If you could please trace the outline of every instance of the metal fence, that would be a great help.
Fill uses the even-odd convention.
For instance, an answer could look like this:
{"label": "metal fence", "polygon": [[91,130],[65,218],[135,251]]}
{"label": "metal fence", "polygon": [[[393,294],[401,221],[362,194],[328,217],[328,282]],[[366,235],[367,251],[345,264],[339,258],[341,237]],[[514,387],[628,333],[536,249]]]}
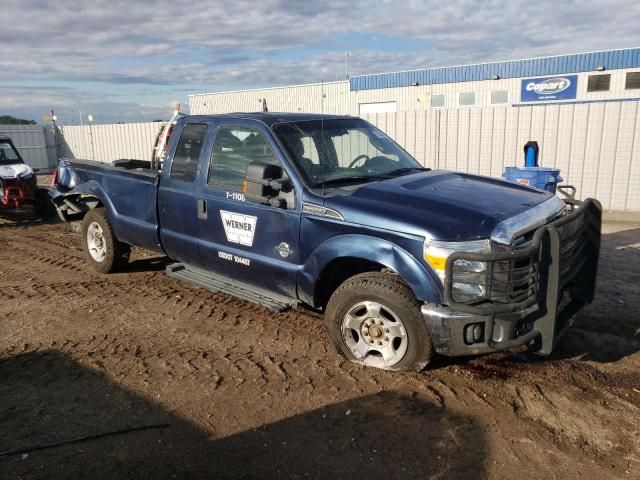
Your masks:
{"label": "metal fence", "polygon": [[22,156],[25,162],[37,170],[48,171],[55,165],[57,161],[55,140],[52,129],[41,125],[0,125],[0,136],[5,136],[10,137]]}
{"label": "metal fence", "polygon": [[163,121],[144,123],[113,124],[101,125],[69,126],[58,127],[59,152],[61,157],[72,157],[107,162],[119,159],[130,159],[151,160],[152,151],[158,131],[164,125]]}

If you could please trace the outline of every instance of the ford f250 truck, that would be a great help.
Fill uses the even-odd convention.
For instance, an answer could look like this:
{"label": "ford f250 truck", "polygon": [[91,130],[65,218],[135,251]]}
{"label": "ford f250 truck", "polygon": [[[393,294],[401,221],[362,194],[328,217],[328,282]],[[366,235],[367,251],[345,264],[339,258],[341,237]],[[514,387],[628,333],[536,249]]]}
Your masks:
{"label": "ford f250 truck", "polygon": [[391,370],[421,370],[436,353],[452,356],[486,353],[523,345],[540,354],[549,354],[578,311],[593,300],[600,241],[601,208],[596,200],[567,203],[548,192],[491,178],[425,168],[380,130],[360,118],[304,114],[255,113],[182,117],[176,123],[169,142],[167,157],[159,173],[142,162],[117,162],[114,166],[85,160],[61,159],[51,195],[64,221],[80,222],[86,260],[99,272],[109,273],[127,263],[131,244],[164,253],[176,262],[166,267],[169,275],[214,291],[222,291],[281,311],[301,303],[323,312],[329,337],[339,353],[354,362]]}

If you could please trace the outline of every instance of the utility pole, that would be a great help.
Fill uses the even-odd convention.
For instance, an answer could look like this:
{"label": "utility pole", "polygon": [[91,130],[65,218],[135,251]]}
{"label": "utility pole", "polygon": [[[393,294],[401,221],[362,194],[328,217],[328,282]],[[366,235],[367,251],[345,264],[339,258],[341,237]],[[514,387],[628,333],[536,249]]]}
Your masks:
{"label": "utility pole", "polygon": [[90,144],[91,148],[92,160],[96,161],[95,157],[94,144],[93,140],[92,127],[93,121],[93,117],[90,113],[87,118],[88,118],[89,124]]}
{"label": "utility pole", "polygon": [[55,151],[55,156],[56,164],[60,156],[60,142],[58,136],[58,132],[56,123],[57,119],[57,117],[56,117],[53,109],[51,109],[51,120],[53,132],[54,147]]}
{"label": "utility pole", "polygon": [[350,53],[348,50],[346,53],[345,51],[345,79],[348,80],[349,78],[349,74],[348,61]]}

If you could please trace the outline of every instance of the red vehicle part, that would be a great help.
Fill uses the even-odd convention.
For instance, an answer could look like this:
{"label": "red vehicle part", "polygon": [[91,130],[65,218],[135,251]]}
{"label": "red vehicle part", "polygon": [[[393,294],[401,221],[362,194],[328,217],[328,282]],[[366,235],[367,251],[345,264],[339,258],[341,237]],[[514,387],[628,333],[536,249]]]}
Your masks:
{"label": "red vehicle part", "polygon": [[30,185],[27,184],[20,179],[8,179],[0,179],[0,209],[18,209],[26,203],[30,203],[34,200],[33,191]]}
{"label": "red vehicle part", "polygon": [[55,169],[50,182],[50,188],[52,188],[56,186],[59,174],[59,169],[57,168]]}
{"label": "red vehicle part", "polygon": [[27,204],[33,207],[36,214],[44,219],[51,218],[55,213],[55,207],[50,200],[48,194],[48,189],[38,187],[35,173],[32,168],[26,165],[10,138],[3,136],[0,140],[0,210],[18,210]]}

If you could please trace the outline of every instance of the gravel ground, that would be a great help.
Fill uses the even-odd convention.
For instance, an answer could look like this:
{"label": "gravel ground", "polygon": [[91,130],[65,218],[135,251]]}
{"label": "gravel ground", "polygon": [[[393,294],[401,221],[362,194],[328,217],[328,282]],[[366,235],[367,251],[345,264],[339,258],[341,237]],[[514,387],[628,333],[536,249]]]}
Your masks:
{"label": "gravel ground", "polygon": [[0,217],[0,452],[107,433],[111,434],[23,454],[0,455],[0,478],[350,478],[492,478],[597,479],[640,478],[640,224],[606,224],[596,302],[578,316],[576,323],[551,357],[538,361],[518,351],[466,359],[439,359],[421,374],[394,374],[345,363],[329,347],[320,317],[301,310],[278,314],[223,294],[212,294],[164,276],[167,260],[136,249],[126,272],[104,276],[91,271],[83,260],[79,236],[62,223],[46,224],[26,214]]}

